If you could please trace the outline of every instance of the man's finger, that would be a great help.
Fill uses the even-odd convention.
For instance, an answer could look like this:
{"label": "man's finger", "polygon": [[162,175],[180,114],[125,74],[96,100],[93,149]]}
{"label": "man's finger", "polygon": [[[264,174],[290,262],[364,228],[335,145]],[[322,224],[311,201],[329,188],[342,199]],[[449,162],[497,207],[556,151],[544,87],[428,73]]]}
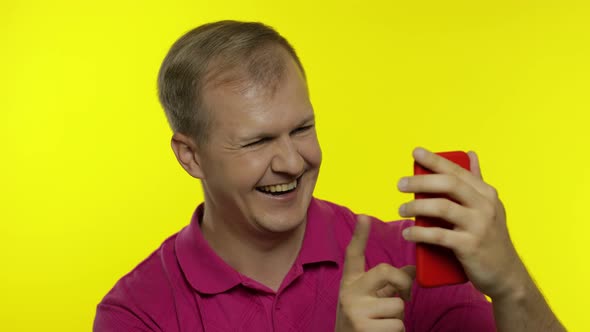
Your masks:
{"label": "man's finger", "polygon": [[356,280],[361,274],[365,272],[365,250],[370,230],[370,221],[368,217],[364,215],[359,215],[357,221],[353,235],[347,248],[343,270],[343,275],[342,280],[347,283]]}
{"label": "man's finger", "polygon": [[483,180],[483,177],[481,171],[479,162],[479,158],[475,152],[473,151],[469,151],[468,153],[470,160],[470,168],[472,173],[478,178]]}
{"label": "man's finger", "polygon": [[458,177],[481,192],[485,192],[485,184],[478,175],[465,169],[453,162],[445,158],[423,148],[416,148],[413,152],[413,156],[416,162],[434,172],[440,174],[452,174]]}
{"label": "man's finger", "polygon": [[442,198],[428,198],[424,199],[417,199],[406,203],[401,206],[399,212],[401,217],[413,217],[417,216],[443,219],[456,226],[466,229],[473,225],[472,221],[473,217],[473,210],[460,205],[452,201]]}
{"label": "man's finger", "polygon": [[357,282],[355,286],[360,293],[367,294],[376,294],[376,292],[389,284],[393,286],[397,291],[402,299],[408,301],[410,298],[411,289],[415,273],[411,268],[399,269],[385,263],[381,263],[365,273]]}
{"label": "man's finger", "polygon": [[451,249],[457,254],[462,251],[460,250],[471,242],[472,236],[465,232],[461,232],[454,230],[445,229],[438,227],[427,227],[413,226],[407,228],[402,232],[402,236],[407,240],[413,242],[418,242],[437,245]]}
{"label": "man's finger", "polygon": [[410,279],[415,279],[416,275],[416,266],[411,265],[407,265],[400,268],[400,270],[404,271],[407,274],[412,278]]}
{"label": "man's finger", "polygon": [[406,330],[402,319],[392,318],[390,319],[376,319],[371,321],[371,325],[369,325],[366,331],[385,332],[395,331],[398,332],[405,332]]}
{"label": "man's finger", "polygon": [[384,298],[376,299],[367,310],[369,310],[368,314],[371,318],[376,319],[389,319],[393,318],[404,319],[404,313],[405,305],[402,299],[395,297],[390,297],[388,298]]}
{"label": "man's finger", "polygon": [[[376,292],[376,296],[380,298],[389,297],[393,297],[400,294],[400,293],[396,287],[391,284],[388,283],[387,285]],[[416,268],[417,267],[408,265],[401,268],[399,269],[405,272],[412,280],[414,280],[416,275]],[[408,300],[411,300],[411,288],[410,291],[408,295]]]}
{"label": "man's finger", "polygon": [[[414,279],[415,281],[416,273],[416,266],[409,265],[401,268],[399,269],[403,271],[408,275],[409,275],[413,282]],[[412,287],[411,289],[411,285],[407,293],[404,293],[404,296],[408,296],[404,298],[406,301],[411,301]]]}
{"label": "man's finger", "polygon": [[391,284],[387,284],[386,286],[380,289],[376,292],[376,296],[379,298],[393,297],[397,295],[398,295],[398,290],[392,285]]}

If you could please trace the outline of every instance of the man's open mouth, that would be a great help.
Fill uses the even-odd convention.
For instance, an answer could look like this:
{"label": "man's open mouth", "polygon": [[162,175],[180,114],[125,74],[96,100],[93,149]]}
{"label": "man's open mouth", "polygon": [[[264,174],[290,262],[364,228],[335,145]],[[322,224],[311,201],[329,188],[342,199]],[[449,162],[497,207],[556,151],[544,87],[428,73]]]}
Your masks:
{"label": "man's open mouth", "polygon": [[293,191],[297,188],[299,181],[300,177],[291,182],[282,184],[280,184],[265,186],[256,187],[256,190],[263,193],[275,196],[286,194]]}

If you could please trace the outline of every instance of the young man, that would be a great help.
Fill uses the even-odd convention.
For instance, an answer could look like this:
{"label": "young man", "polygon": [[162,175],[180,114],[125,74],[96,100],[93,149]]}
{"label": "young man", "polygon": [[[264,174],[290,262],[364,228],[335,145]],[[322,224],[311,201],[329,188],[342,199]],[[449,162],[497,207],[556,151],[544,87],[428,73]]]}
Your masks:
{"label": "young man", "polygon": [[[477,331],[563,331],[518,257],[507,232],[504,209],[495,190],[481,179],[477,156],[470,151],[471,173],[424,149],[414,150],[415,160],[438,174],[403,178],[397,184],[402,192],[444,193],[455,200],[435,199],[412,201],[399,208],[404,218],[419,215],[443,218],[456,226],[453,230],[414,227],[410,220],[388,223],[355,214],[346,208],[312,197],[322,159],[303,67],[290,44],[270,27],[257,23],[223,21],[201,26],[187,33],[174,44],[163,63],[158,80],[160,98],[174,133],[171,144],[179,163],[190,175],[201,180],[206,201],[195,210],[190,225],[168,239],[148,258],[120,280],[98,306],[93,331]],[[429,289],[422,288],[413,282],[415,257],[414,242],[432,243],[452,248],[471,280],[466,284]],[[488,303],[482,293],[487,294],[494,302]]]}

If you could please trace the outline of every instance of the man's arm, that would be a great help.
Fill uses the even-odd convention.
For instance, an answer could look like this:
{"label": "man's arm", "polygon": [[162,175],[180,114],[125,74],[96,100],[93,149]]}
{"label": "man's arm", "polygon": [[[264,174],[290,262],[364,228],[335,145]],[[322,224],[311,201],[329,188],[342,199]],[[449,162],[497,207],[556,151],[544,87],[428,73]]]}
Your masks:
{"label": "man's arm", "polygon": [[514,276],[514,285],[510,291],[493,299],[493,305],[494,315],[498,331],[565,331],[565,329],[558,320],[551,310],[543,296],[526,270],[523,265],[519,268],[520,272]]}
{"label": "man's arm", "polygon": [[453,224],[452,230],[435,227],[411,227],[404,230],[403,235],[408,241],[434,244],[452,249],[464,268],[473,285],[492,299],[495,319],[498,331],[565,331],[551,310],[525,268],[513,245],[507,230],[505,209],[498,196],[496,189],[483,181],[477,156],[470,151],[471,172],[466,170],[446,159],[423,149],[415,149],[414,159],[423,166],[436,174],[409,177],[401,180],[398,186],[402,192],[415,193],[442,193],[453,199],[424,199],[414,200],[401,206],[400,213],[403,217],[423,216],[441,218]]}

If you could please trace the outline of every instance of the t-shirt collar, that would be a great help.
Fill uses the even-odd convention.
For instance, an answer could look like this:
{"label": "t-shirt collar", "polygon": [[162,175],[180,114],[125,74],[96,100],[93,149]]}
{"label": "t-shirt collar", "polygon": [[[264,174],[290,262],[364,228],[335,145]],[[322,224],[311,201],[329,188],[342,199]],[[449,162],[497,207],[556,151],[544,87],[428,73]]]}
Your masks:
{"label": "t-shirt collar", "polygon": [[339,247],[334,230],[336,222],[343,222],[340,220],[335,220],[336,216],[330,206],[324,202],[313,197],[308,208],[307,223],[303,243],[299,254],[297,260],[303,265],[311,263],[326,262],[332,262],[338,265],[342,260],[343,254],[339,249]]}
{"label": "t-shirt collar", "polygon": [[[245,277],[235,270],[215,253],[203,236],[200,227],[200,222],[203,216],[204,208],[204,202],[196,208],[189,225],[179,232],[175,245],[177,259],[184,274],[191,286],[200,293],[213,294],[224,292],[244,282]],[[295,263],[302,265],[323,262],[332,262],[338,265],[342,258],[342,254],[339,250],[337,241],[333,231],[334,215],[328,206],[322,203],[313,197],[308,208],[307,221],[302,247]]]}

